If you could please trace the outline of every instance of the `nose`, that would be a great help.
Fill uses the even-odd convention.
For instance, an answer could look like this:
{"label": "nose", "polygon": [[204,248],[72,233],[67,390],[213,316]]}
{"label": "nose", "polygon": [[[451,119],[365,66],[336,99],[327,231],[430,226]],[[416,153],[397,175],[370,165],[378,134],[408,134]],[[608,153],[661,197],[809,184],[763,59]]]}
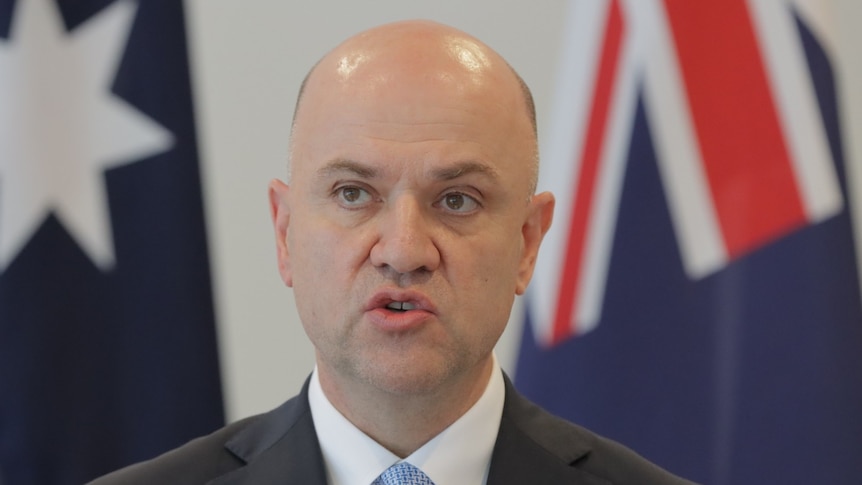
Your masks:
{"label": "nose", "polygon": [[403,195],[389,202],[379,215],[378,225],[379,237],[371,250],[370,259],[374,266],[383,268],[388,267],[401,275],[419,271],[435,271],[440,263],[441,255],[435,243],[433,231],[433,223],[419,201],[411,195]]}

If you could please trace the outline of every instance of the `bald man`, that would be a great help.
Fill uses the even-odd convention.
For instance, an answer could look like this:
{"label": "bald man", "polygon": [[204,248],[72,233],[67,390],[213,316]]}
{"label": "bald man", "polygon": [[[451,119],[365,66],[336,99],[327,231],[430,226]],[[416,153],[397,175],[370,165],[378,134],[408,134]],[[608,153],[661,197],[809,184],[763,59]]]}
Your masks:
{"label": "bald man", "polygon": [[550,193],[535,194],[538,165],[534,107],[528,88],[497,53],[467,34],[436,23],[410,21],[381,26],[350,38],[325,56],[308,75],[299,94],[291,137],[289,182],[272,181],[269,192],[280,276],[293,291],[302,324],[316,351],[316,367],[299,395],[271,412],[240,421],[157,458],[105,477],[96,483],[149,484],[378,484],[687,484],[620,445],[544,412],[517,393],[496,362],[493,349],[507,323],[515,295],[523,294],[530,280],[541,240],[551,224],[554,200]]}

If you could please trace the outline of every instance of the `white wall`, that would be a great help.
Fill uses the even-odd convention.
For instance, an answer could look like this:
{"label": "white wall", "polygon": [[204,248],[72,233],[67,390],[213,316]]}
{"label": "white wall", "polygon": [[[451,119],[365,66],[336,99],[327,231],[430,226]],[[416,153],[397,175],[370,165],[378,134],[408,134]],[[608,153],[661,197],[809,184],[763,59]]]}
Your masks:
{"label": "white wall", "polygon": [[[546,123],[565,8],[564,1],[484,0],[438,0],[423,2],[411,0],[321,1],[255,0],[186,0],[206,203],[228,420],[270,409],[296,392],[313,366],[313,352],[299,324],[290,290],[278,278],[266,196],[267,181],[284,175],[288,133],[296,91],[307,70],[329,49],[348,36],[372,26],[400,19],[427,18],[450,24],[479,37],[503,55],[516,68],[535,93],[540,132]],[[505,368],[512,368],[520,334],[516,307],[510,328],[497,350]]]}

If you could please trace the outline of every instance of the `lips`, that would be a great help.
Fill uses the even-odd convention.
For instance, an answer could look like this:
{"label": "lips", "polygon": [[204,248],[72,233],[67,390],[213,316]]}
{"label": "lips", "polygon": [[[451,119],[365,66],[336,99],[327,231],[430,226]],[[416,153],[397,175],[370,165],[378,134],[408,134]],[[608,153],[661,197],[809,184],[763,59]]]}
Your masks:
{"label": "lips", "polygon": [[398,332],[416,328],[424,324],[436,314],[436,309],[430,299],[421,293],[413,291],[395,290],[381,290],[372,297],[366,306],[365,312],[369,320],[373,325],[386,332]]}
{"label": "lips", "polygon": [[436,313],[436,309],[430,299],[423,294],[417,291],[390,289],[377,291],[367,303],[365,310],[370,311],[376,309],[383,309],[395,311],[411,311],[418,310],[432,313]]}
{"label": "lips", "polygon": [[396,311],[405,311],[414,310],[417,308],[415,304],[408,302],[393,301],[393,302],[387,304],[385,308]]}

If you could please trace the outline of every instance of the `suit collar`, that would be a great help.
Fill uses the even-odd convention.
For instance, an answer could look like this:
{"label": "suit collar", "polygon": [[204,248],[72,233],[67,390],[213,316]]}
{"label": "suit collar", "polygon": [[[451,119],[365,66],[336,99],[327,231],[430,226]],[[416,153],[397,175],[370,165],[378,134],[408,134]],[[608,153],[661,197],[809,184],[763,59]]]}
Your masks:
{"label": "suit collar", "polygon": [[586,458],[593,450],[592,435],[581,428],[549,414],[526,399],[516,391],[510,380],[505,377],[506,397],[500,428],[492,457],[488,484],[507,483],[555,484],[560,483],[574,483],[586,485],[607,485],[608,482],[578,468],[578,463]]}
{"label": "suit collar", "polygon": [[[505,378],[506,393],[503,414],[497,439],[492,456],[488,484],[509,483],[553,484],[564,483],[576,483],[586,485],[609,485],[606,481],[579,469],[576,465],[588,456],[593,448],[591,435],[587,431],[549,414],[530,402],[516,391],[509,379]],[[296,483],[326,483],[326,474],[308,403],[308,380],[301,393],[274,410],[260,417],[228,441],[224,447],[246,465],[212,481],[210,485],[265,485],[283,483],[286,476]]]}
{"label": "suit collar", "polygon": [[289,477],[297,483],[327,483],[323,462],[308,403],[308,382],[307,380],[300,394],[255,421],[227,442],[224,447],[239,459],[245,462],[244,466],[211,482],[212,485],[226,485],[233,484],[262,485],[284,483],[285,477]]}

